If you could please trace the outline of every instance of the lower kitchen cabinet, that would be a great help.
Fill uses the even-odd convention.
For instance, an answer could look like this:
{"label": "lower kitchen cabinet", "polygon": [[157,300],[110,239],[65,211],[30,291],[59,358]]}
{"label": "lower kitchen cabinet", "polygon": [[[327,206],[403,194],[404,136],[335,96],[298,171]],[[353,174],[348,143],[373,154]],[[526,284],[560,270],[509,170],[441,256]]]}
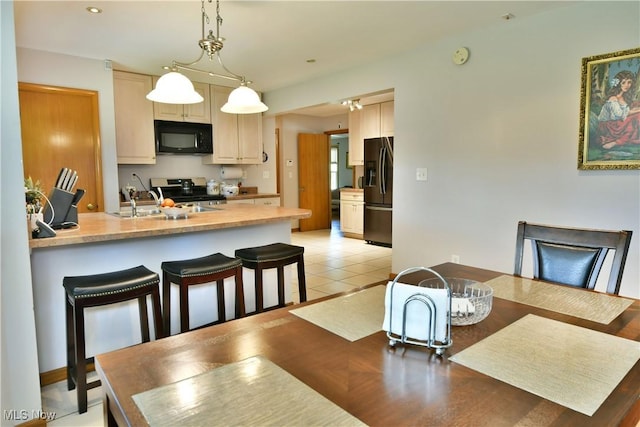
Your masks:
{"label": "lower kitchen cabinet", "polygon": [[342,233],[347,237],[359,238],[363,239],[364,223],[364,196],[363,192],[345,191],[341,191],[340,198],[340,224]]}

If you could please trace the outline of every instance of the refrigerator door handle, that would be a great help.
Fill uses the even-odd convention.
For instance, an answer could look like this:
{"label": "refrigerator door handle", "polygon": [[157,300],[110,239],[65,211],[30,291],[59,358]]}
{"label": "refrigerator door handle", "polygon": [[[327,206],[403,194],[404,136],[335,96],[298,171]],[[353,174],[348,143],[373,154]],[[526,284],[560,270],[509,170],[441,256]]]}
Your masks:
{"label": "refrigerator door handle", "polygon": [[365,206],[366,211],[367,210],[382,211],[392,211],[392,207],[388,207],[372,206]]}
{"label": "refrigerator door handle", "polygon": [[386,154],[385,152],[386,148],[384,146],[380,148],[379,153],[378,169],[379,173],[379,186],[380,194],[386,194],[386,175],[385,166],[386,168],[385,161]]}

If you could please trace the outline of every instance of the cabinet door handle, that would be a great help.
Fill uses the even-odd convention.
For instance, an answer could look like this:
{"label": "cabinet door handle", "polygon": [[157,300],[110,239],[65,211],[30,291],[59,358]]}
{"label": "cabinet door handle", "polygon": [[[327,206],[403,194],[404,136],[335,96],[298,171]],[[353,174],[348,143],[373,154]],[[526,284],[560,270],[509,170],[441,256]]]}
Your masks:
{"label": "cabinet door handle", "polygon": [[96,206],[94,204],[90,203],[88,204],[87,205],[87,209],[91,211],[95,210],[96,208]]}

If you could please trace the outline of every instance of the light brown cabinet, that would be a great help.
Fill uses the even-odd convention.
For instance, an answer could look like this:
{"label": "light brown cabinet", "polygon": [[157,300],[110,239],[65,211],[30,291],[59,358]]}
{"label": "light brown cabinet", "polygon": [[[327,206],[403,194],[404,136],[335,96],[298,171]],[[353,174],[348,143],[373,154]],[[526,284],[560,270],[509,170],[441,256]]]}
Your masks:
{"label": "light brown cabinet", "polygon": [[[154,119],[161,120],[200,123],[211,123],[211,106],[209,85],[205,83],[193,82],[194,88],[204,99],[204,102],[193,104],[177,104],[153,103]],[[153,80],[154,88],[159,77],[154,76]]]}
{"label": "light brown cabinet", "polygon": [[363,238],[364,224],[364,192],[340,191],[340,225],[342,233],[347,237]]}
{"label": "light brown cabinet", "polygon": [[210,86],[211,112],[214,135],[214,152],[212,156],[206,156],[201,160],[205,164],[262,164],[262,114],[230,114],[221,112],[220,108],[225,104],[233,88],[217,86]]}
{"label": "light brown cabinet", "polygon": [[380,136],[394,136],[394,101],[389,101],[380,104]]}
{"label": "light brown cabinet", "polygon": [[114,98],[117,158],[119,164],[156,164],[153,117],[153,103],[147,100],[146,96],[152,89],[152,76],[119,71],[114,71]]}
{"label": "light brown cabinet", "polygon": [[360,110],[354,110],[349,113],[349,164],[353,166],[364,165],[364,140],[370,138],[377,138],[383,136],[393,136],[394,132],[394,101],[388,101],[383,103],[366,105]]}

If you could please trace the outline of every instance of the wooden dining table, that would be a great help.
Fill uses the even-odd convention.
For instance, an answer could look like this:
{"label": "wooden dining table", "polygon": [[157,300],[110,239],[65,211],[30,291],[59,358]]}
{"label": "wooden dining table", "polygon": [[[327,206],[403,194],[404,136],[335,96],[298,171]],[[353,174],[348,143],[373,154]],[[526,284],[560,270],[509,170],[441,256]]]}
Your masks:
{"label": "wooden dining table", "polygon": [[[282,308],[103,354],[96,356],[96,369],[102,383],[105,425],[144,426],[149,423],[132,396],[209,372],[217,368],[257,356],[267,359],[352,416],[369,426],[600,426],[635,425],[640,419],[640,362],[636,363],[593,414],[589,416],[454,362],[449,358],[530,314],[620,337],[640,343],[640,300],[636,300],[610,323],[604,324],[495,297],[492,310],[486,319],[474,325],[451,328],[452,344],[441,357],[426,347],[407,345],[390,346],[386,333],[382,330],[351,342],[291,313],[292,309],[311,304],[317,304],[318,300]],[[432,267],[445,277],[459,277],[484,282],[497,278],[505,273],[450,263]],[[414,283],[432,276],[428,271],[421,271],[404,276],[403,282]],[[603,371],[609,363],[607,348],[593,348],[593,357],[601,360]],[[216,425],[217,413],[210,413],[210,425]]]}

